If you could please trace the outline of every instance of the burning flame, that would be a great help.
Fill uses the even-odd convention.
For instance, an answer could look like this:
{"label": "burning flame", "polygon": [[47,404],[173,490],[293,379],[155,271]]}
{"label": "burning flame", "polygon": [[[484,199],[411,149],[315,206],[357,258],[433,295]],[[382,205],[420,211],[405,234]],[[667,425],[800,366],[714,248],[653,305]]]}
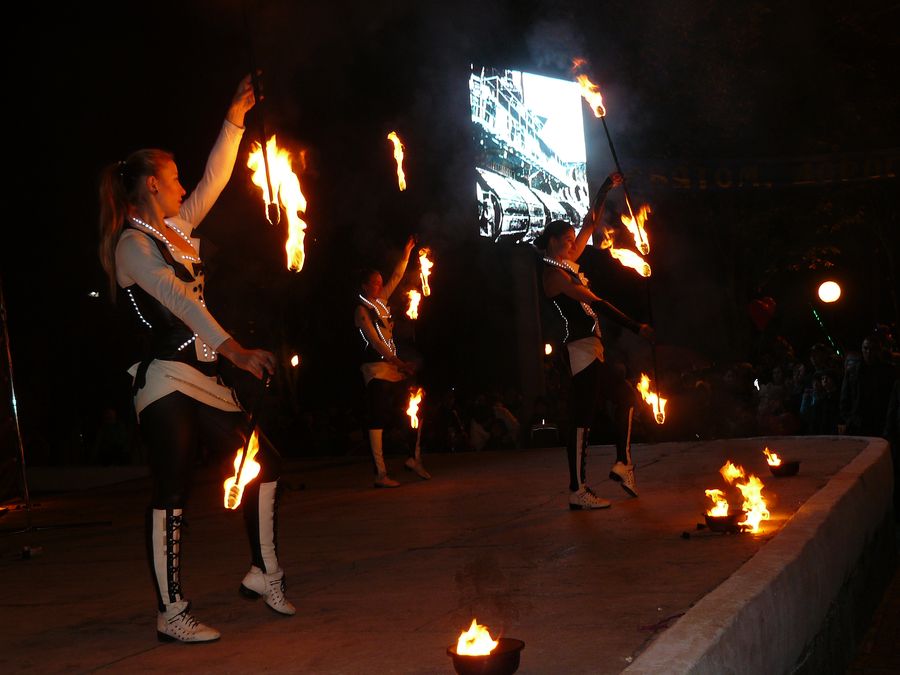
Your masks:
{"label": "burning flame", "polygon": [[254,459],[259,449],[257,431],[253,431],[248,448],[247,457],[240,475],[240,481],[236,486],[237,474],[243,452],[243,447],[238,449],[234,461],[235,475],[227,479],[224,483],[224,504],[226,509],[234,510],[240,505],[243,491],[247,484],[260,473],[261,467]]}
{"label": "burning flame", "polygon": [[468,631],[461,632],[457,643],[456,652],[459,655],[469,655],[473,656],[486,655],[490,654],[498,645],[498,641],[492,638],[486,626],[477,624],[474,618]]}
{"label": "burning flame", "polygon": [[545,343],[544,347],[544,351],[545,355],[551,355],[553,351],[553,348],[551,344],[547,343]]}
{"label": "burning flame", "polygon": [[606,111],[603,102],[602,96],[598,86],[592,82],[586,75],[576,72],[586,65],[585,59],[574,59],[572,70],[576,75],[576,79],[581,89],[582,96],[589,105],[594,113],[595,117],[600,118],[606,116]]}
{"label": "burning flame", "polygon": [[613,230],[605,228],[603,230],[604,238],[600,245],[601,249],[608,249],[612,257],[620,262],[623,266],[631,268],[638,272],[642,277],[651,277],[651,266],[643,260],[638,254],[630,250],[626,249],[615,248],[612,236]]}
{"label": "burning flame", "polygon": [[414,320],[418,318],[418,306],[422,295],[417,291],[413,289],[408,291],[409,303],[410,301],[409,307],[406,312],[406,314],[409,318]]}
{"label": "burning flame", "polygon": [[424,247],[419,250],[420,275],[422,286],[422,293],[425,297],[430,296],[431,292],[430,286],[428,280],[434,263],[428,257],[431,253],[430,248]]}
{"label": "burning flame", "polygon": [[247,165],[253,172],[251,179],[262,191],[266,207],[266,216],[271,225],[280,222],[280,207],[283,207],[288,218],[288,235],[285,246],[288,269],[298,271],[302,269],[305,257],[304,243],[306,224],[298,214],[306,212],[307,202],[301,190],[299,180],[291,167],[291,157],[287,150],[278,147],[275,135],[271,135],[266,144],[266,155],[268,160],[273,192],[277,195],[279,207],[277,221],[273,224],[269,214],[269,206],[275,203],[275,198],[269,192],[261,144],[257,142],[253,144]]}
{"label": "burning flame", "polygon": [[767,459],[767,463],[771,466],[778,466],[782,464],[782,460],[777,453],[771,453],[767,447],[764,449],[764,453]]}
{"label": "burning flame", "polygon": [[744,468],[727,461],[720,470],[721,475],[730,484],[735,484],[745,498],[741,509],[746,512],[745,519],[738,524],[748,528],[750,532],[757,534],[760,530],[760,522],[771,518],[764,498],[761,493],[764,485],[758,477],[751,474],[744,483],[734,482],[739,478],[745,478]]}
{"label": "burning flame", "polygon": [[410,396],[406,413],[410,418],[410,424],[412,429],[418,429],[419,425],[418,408],[423,396],[423,389],[420,387],[413,391]]}
{"label": "burning flame", "polygon": [[295,354],[294,354],[291,359],[290,363],[291,363],[292,367],[298,367],[300,363],[300,359],[299,355]]}
{"label": "burning flame", "polygon": [[621,215],[621,221],[632,235],[634,238],[636,248],[644,255],[649,254],[650,250],[649,241],[644,227],[647,217],[651,212],[650,205],[642,205],[636,215],[633,214],[630,203],[627,204],[630,215]]}
{"label": "burning flame", "polygon": [[642,372],[640,381],[637,386],[637,388],[645,402],[649,404],[653,410],[656,423],[662,425],[665,421],[665,410],[667,399],[658,396],[658,394],[650,392],[650,377]]}
{"label": "burning flame", "polygon": [[707,489],[705,493],[713,502],[713,506],[706,512],[708,516],[717,517],[724,517],[729,515],[729,504],[722,491],[717,489]]}
{"label": "burning flame", "polygon": [[404,191],[406,189],[407,185],[403,168],[404,151],[404,147],[399,137],[395,131],[391,131],[386,138],[393,143],[394,151],[394,158],[397,164],[397,170],[398,186],[400,191]]}

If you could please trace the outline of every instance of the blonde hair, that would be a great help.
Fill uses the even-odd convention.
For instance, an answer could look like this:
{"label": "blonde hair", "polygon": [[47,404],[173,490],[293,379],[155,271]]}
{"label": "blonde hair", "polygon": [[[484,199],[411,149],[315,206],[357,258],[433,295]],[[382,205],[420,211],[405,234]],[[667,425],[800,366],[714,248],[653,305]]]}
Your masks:
{"label": "blonde hair", "polygon": [[144,204],[147,198],[146,177],[156,175],[162,166],[168,161],[173,161],[173,155],[167,151],[156,149],[143,149],[132,153],[126,160],[112,163],[103,169],[100,176],[99,198],[100,202],[100,218],[99,222],[100,240],[98,251],[101,264],[108,277],[109,287],[112,303],[116,298],[116,287],[115,250],[127,216],[131,210]]}

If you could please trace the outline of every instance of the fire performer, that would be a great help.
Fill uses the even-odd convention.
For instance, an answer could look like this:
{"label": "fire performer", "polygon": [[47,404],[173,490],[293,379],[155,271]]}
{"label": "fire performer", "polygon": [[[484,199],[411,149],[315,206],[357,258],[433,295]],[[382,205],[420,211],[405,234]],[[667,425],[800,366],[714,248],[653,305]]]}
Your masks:
{"label": "fire performer", "polygon": [[[149,560],[158,602],[157,633],[160,641],[205,642],[219,639],[220,633],[195,619],[182,592],[180,574],[181,532],[190,474],[201,440],[209,449],[233,453],[245,444],[249,418],[215,373],[219,353],[238,367],[260,378],[275,371],[275,355],[262,349],[247,349],[225,331],[210,313],[204,302],[204,276],[200,241],[192,234],[229,181],[243,132],[244,116],[256,103],[248,75],[238,87],[200,183],[186,200],[172,155],[159,149],[142,149],[103,169],[100,188],[100,259],[109,278],[110,290],[150,335],[141,362],[132,367],[134,403],[141,435],[148,450],[152,479],[152,497],[147,516],[147,539]],[[276,491],[281,459],[273,446],[260,434],[260,476],[245,488],[243,512],[250,544],[252,565],[239,587],[243,596],[264,598],[268,606],[281,614],[294,615],[295,607],[284,597],[284,576],[276,555],[275,528]]]}
{"label": "fire performer", "polygon": [[[396,488],[401,484],[388,475],[383,454],[383,432],[391,417],[400,407],[415,369],[414,364],[400,359],[393,338],[393,323],[388,300],[404,276],[415,241],[411,236],[389,280],[385,283],[379,271],[372,269],[363,270],[359,277],[358,303],[355,311],[354,322],[361,338],[362,354],[361,371],[365,385],[366,426],[375,469],[374,486],[380,488]],[[420,453],[419,444],[415,443],[412,453],[404,465],[425,481],[432,476],[425,470]]]}
{"label": "fire performer", "polygon": [[649,325],[638,323],[592,292],[577,263],[595,228],[600,226],[604,198],[611,188],[622,184],[621,174],[613,173],[604,184],[596,204],[588,214],[577,236],[573,227],[565,221],[552,221],[534,243],[543,251],[542,283],[545,296],[551,303],[561,330],[560,337],[566,348],[562,351],[572,375],[569,398],[571,430],[567,445],[570,485],[570,509],[600,509],[609,507],[611,502],[596,495],[586,484],[586,455],[590,427],[603,400],[613,402],[617,459],[610,471],[610,477],[619,482],[628,494],[637,496],[634,475],[634,466],[630,454],[630,439],[635,393],[615,367],[605,361],[596,308],[619,323],[648,339],[653,335]]}

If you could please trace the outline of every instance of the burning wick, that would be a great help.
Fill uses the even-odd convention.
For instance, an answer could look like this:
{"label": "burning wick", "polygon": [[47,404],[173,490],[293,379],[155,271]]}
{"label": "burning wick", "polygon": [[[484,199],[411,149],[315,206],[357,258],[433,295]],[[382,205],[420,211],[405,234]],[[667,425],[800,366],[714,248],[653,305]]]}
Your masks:
{"label": "burning wick", "polygon": [[764,453],[767,459],[767,463],[771,466],[780,466],[783,462],[777,453],[771,453],[767,447],[764,449]]}
{"label": "burning wick", "polygon": [[640,382],[638,383],[637,388],[641,395],[644,401],[650,405],[654,413],[655,420],[657,424],[662,425],[665,421],[665,410],[667,399],[658,396],[658,394],[650,392],[650,379],[648,375],[642,373]]}
{"label": "burning wick", "polygon": [[290,363],[291,363],[292,367],[298,367],[300,363],[300,359],[299,355],[295,354],[294,354],[291,359]]}
{"label": "burning wick", "polygon": [[[254,459],[259,449],[257,432],[254,430],[249,443],[246,460],[242,471],[240,469],[243,452],[243,448],[238,449],[234,461],[235,475],[227,479],[224,483],[224,505],[226,509],[235,510],[240,504],[244,488],[252,480],[257,477],[261,469],[260,465]],[[239,482],[238,475],[240,471]]]}
{"label": "burning wick", "polygon": [[266,216],[269,224],[279,224],[281,216],[281,207],[283,207],[288,219],[288,235],[285,246],[288,270],[298,271],[302,269],[305,257],[304,246],[305,230],[307,226],[299,215],[306,212],[307,202],[301,190],[299,180],[291,167],[291,156],[286,150],[277,146],[276,138],[273,134],[266,143],[266,159],[268,160],[272,183],[272,189],[278,200],[277,216],[274,223],[269,214],[269,206],[276,203],[275,198],[269,192],[261,144],[257,142],[253,144],[247,165],[253,172],[251,179],[262,191],[266,209]]}
{"label": "burning wick", "polygon": [[[640,251],[642,255],[648,255],[650,251],[649,241],[644,226],[648,216],[651,212],[651,208],[647,205],[642,205],[636,215],[628,215],[622,214],[621,221],[632,235],[634,239],[636,248]],[[629,202],[628,207],[631,213],[631,206]]]}
{"label": "burning wick", "polygon": [[409,299],[409,307],[406,312],[406,314],[409,318],[414,320],[418,318],[418,308],[421,297],[422,297],[420,293],[414,289],[407,292]]}
{"label": "burning wick", "polygon": [[583,66],[587,63],[584,59],[573,59],[573,70],[576,74],[576,79],[581,89],[582,96],[591,108],[596,118],[603,118],[606,114],[601,93],[598,86],[591,81],[588,76],[577,72]]}
{"label": "burning wick", "polygon": [[547,343],[545,343],[544,347],[544,351],[545,355],[551,355],[553,351],[553,348],[551,344]]}
{"label": "burning wick", "polygon": [[480,656],[490,654],[497,646],[499,642],[492,638],[486,626],[477,624],[477,620],[473,618],[472,624],[468,630],[461,633],[457,642],[456,653],[459,655]]}
{"label": "burning wick", "polygon": [[607,228],[603,228],[604,239],[601,243],[600,248],[609,250],[610,255],[617,260],[625,267],[634,269],[637,273],[646,278],[651,276],[652,271],[650,265],[643,260],[638,254],[633,251],[627,249],[615,248],[612,236],[613,230]]}
{"label": "burning wick", "polygon": [[399,137],[395,131],[393,131],[388,134],[387,139],[391,141],[394,149],[393,153],[397,166],[397,172],[398,186],[400,191],[404,191],[406,189],[407,185],[403,168],[404,152],[404,147]]}
{"label": "burning wick", "polygon": [[422,293],[425,297],[430,296],[431,292],[429,281],[429,277],[434,263],[428,257],[431,253],[430,248],[424,247],[419,250],[420,275],[422,287]]}
{"label": "burning wick", "polygon": [[406,413],[410,418],[410,425],[412,429],[418,429],[419,427],[418,408],[424,394],[423,389],[419,386],[410,396]]}

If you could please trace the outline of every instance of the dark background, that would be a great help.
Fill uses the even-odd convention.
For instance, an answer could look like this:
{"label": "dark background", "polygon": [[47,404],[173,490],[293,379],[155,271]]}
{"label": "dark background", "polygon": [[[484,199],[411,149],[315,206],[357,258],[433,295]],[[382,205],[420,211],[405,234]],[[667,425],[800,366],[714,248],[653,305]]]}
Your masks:
{"label": "dark background", "polygon": [[[680,187],[651,180],[652,167],[706,167],[765,159],[778,165],[813,156],[840,162],[900,148],[900,97],[896,85],[898,6],[895,2],[506,2],[484,0],[437,8],[413,2],[248,3],[248,24],[239,2],[190,2],[54,8],[11,23],[7,140],[13,210],[0,256],[20,417],[31,462],[64,464],[83,461],[107,407],[129,416],[127,367],[135,355],[109,300],[97,256],[97,177],[102,167],[137,148],[157,146],[174,151],[185,187],[196,185],[237,81],[249,70],[248,33],[257,66],[263,69],[267,101],[248,117],[248,128],[231,183],[199,231],[219,249],[211,262],[209,304],[222,323],[245,344],[303,356],[301,369],[280,373],[269,405],[271,426],[287,454],[306,453],[296,421],[309,414],[352,418],[362,387],[352,359],[354,270],[369,265],[388,273],[409,233],[435,249],[434,289],[415,328],[400,320],[396,331],[404,347],[425,357],[422,381],[436,393],[455,386],[463,395],[520,385],[515,318],[524,310],[516,302],[515,242],[490,243],[477,237],[467,81],[472,62],[565,77],[572,56],[584,56],[605,94],[609,126],[637,201],[652,203],[652,303],[661,353],[693,355],[659,364],[663,381],[696,357],[712,364],[754,359],[782,336],[801,356],[826,337],[811,315],[814,289],[829,274],[845,285],[841,304],[820,309],[837,344],[854,348],[878,321],[897,325],[896,270],[898,211],[896,168],[822,175],[804,186],[778,180],[772,187],[720,187],[695,179]],[[268,132],[304,158],[294,164],[309,202],[306,267],[298,275],[284,269],[283,233],[264,222],[261,200],[243,164],[262,112]],[[645,284],[604,256],[590,264],[595,289],[638,319],[649,319]],[[613,166],[601,125],[586,114],[589,180],[596,188]],[[387,131],[397,129],[406,143],[408,192],[398,193]],[[760,297],[772,297],[776,310],[764,326],[754,324],[747,305]],[[3,456],[15,454],[10,411],[4,408]]]}

